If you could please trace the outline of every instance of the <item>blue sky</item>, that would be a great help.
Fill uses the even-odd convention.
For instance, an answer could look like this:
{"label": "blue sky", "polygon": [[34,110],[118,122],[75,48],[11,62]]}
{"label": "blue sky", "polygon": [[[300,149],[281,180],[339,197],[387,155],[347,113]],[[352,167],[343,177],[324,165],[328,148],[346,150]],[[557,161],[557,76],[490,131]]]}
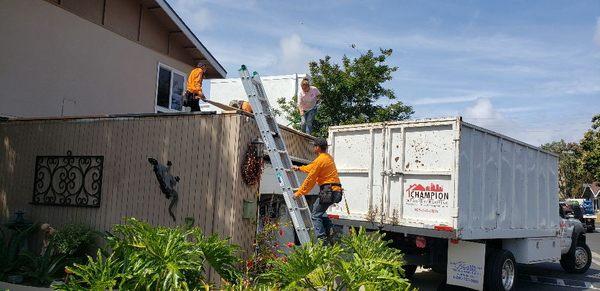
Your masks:
{"label": "blue sky", "polygon": [[391,48],[395,51],[389,62],[399,67],[388,87],[393,88],[400,100],[414,107],[416,118],[426,118],[461,115],[468,121],[536,145],[558,139],[577,141],[589,127],[592,115],[600,113],[600,0],[580,1],[308,1],[168,0],[174,8],[219,61],[225,66],[230,77],[237,77],[237,70],[242,63],[264,75],[302,73],[307,71],[307,62],[328,55],[337,60],[343,55],[355,56],[369,49]]}

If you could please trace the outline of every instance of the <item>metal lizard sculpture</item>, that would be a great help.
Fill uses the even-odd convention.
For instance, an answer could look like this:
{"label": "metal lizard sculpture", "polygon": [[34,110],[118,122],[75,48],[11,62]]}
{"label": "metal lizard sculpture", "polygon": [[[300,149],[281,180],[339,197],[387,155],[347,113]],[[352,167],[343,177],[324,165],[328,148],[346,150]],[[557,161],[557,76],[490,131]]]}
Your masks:
{"label": "metal lizard sculpture", "polygon": [[178,200],[178,192],[174,189],[176,185],[180,179],[178,176],[174,176],[170,173],[170,169],[172,165],[171,161],[167,161],[167,166],[162,165],[154,158],[148,158],[149,163],[153,166],[153,170],[159,183],[161,192],[164,193],[167,199],[171,199],[168,210],[171,217],[175,222],[176,219],[172,209]]}

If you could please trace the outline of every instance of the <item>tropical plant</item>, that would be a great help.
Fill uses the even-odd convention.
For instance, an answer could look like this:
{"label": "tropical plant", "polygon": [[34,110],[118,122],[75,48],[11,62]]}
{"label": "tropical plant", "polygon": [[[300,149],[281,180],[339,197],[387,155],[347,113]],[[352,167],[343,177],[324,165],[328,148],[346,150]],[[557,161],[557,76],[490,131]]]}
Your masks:
{"label": "tropical plant", "polygon": [[339,259],[334,262],[335,266],[335,273],[339,276],[340,282],[338,288],[350,290],[357,290],[363,288],[363,290],[410,290],[410,284],[404,277],[404,273],[402,268],[403,262],[403,257],[399,250],[389,247],[390,241],[385,240],[385,235],[378,232],[373,232],[367,233],[364,228],[360,228],[358,232],[342,237],[342,248],[344,251]]}
{"label": "tropical plant", "polygon": [[402,266],[403,258],[399,250],[394,249],[389,246],[389,241],[384,240],[384,234],[377,232],[367,233],[363,227],[357,231],[353,231],[341,239],[341,243],[330,246],[319,242],[296,247],[290,255],[272,261],[270,270],[262,276],[261,283],[268,283],[264,286],[275,285],[276,289],[287,290],[323,289],[334,290],[411,290],[410,283],[404,277]]}
{"label": "tropical plant", "polygon": [[163,227],[155,227],[132,218],[127,220],[125,224],[114,226],[113,233],[107,237],[107,248],[103,256],[99,249],[97,259],[88,258],[88,264],[67,268],[73,273],[71,281],[65,285],[55,287],[58,289],[69,290],[81,288],[117,288],[123,290],[197,290],[210,287],[205,281],[205,266],[210,264],[223,280],[236,284],[242,276],[236,267],[239,262],[237,255],[238,248],[229,244],[228,240],[220,239],[215,236],[204,236],[199,229],[188,225],[173,228]]}
{"label": "tropical plant", "polygon": [[22,265],[22,261],[20,259],[22,248],[26,243],[28,238],[37,230],[39,225],[35,224],[21,230],[10,230],[6,228],[0,228],[0,280],[5,280],[7,276],[11,273],[17,272]]}
{"label": "tropical plant", "polygon": [[50,247],[40,256],[39,256],[31,252],[27,252],[23,254],[24,262],[23,270],[24,269],[23,275],[34,284],[38,286],[48,286],[54,279],[60,278],[67,262],[66,255],[55,254],[53,249]]}
{"label": "tropical plant", "polygon": [[271,262],[271,267],[270,271],[263,275],[263,279],[258,281],[272,283],[284,290],[310,289],[314,290],[320,287],[326,286],[328,290],[333,287],[334,283],[335,275],[332,268],[334,263],[343,250],[337,245],[331,246],[326,246],[320,240],[316,243],[312,244],[305,244],[299,247],[296,247],[290,255],[276,259]]}
{"label": "tropical plant", "polygon": [[112,255],[105,258],[99,249],[95,259],[89,256],[87,258],[87,264],[75,264],[74,266],[66,268],[71,275],[66,284],[51,286],[56,290],[90,290],[94,291],[113,290],[119,282],[124,283],[128,275],[127,273],[123,273],[123,262],[115,259]]}
{"label": "tropical plant", "polygon": [[238,255],[239,247],[231,244],[226,240],[221,239],[215,234],[207,236],[196,230],[195,235],[195,241],[201,252],[201,254],[212,268],[221,276],[221,278],[228,282],[237,282],[242,279],[242,275],[238,269],[240,262]]}
{"label": "tropical plant", "polygon": [[58,253],[70,256],[79,256],[84,257],[91,246],[93,246],[98,235],[97,233],[89,227],[81,224],[68,224],[57,230],[53,235],[50,242]]}

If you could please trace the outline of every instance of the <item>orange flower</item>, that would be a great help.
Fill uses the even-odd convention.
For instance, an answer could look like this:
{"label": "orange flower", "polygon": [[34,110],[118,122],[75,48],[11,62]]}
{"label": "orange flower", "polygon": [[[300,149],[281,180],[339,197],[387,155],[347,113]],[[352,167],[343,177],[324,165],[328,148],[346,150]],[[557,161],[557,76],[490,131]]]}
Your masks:
{"label": "orange flower", "polygon": [[295,246],[296,245],[292,242],[288,242],[286,245],[287,245],[287,247],[291,248]]}

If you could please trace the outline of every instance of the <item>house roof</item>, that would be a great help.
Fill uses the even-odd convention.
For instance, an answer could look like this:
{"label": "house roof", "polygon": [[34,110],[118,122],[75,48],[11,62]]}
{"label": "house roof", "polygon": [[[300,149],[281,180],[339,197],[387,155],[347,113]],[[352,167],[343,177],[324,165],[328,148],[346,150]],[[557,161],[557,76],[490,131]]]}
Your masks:
{"label": "house roof", "polygon": [[225,69],[199,40],[196,36],[177,14],[167,2],[166,0],[142,0],[142,2],[169,30],[170,37],[178,37],[184,45],[185,49],[189,50],[195,62],[205,60],[209,63],[207,74],[207,78],[225,78],[227,73]]}
{"label": "house roof", "polygon": [[583,184],[583,188],[584,194],[587,189],[588,189],[591,191],[594,196],[594,197],[598,197],[600,194],[600,182],[593,182],[590,184]]}

